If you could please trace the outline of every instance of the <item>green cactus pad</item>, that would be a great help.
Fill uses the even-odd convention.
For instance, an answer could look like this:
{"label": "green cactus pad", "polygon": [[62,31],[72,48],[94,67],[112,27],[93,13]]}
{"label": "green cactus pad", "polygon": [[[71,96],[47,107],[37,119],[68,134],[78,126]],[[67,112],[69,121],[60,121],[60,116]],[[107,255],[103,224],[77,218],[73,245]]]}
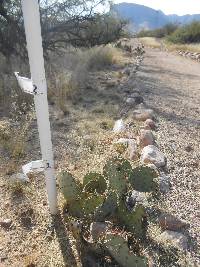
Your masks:
{"label": "green cactus pad", "polygon": [[104,200],[105,197],[101,195],[86,195],[82,194],[82,197],[72,201],[68,204],[68,211],[71,216],[78,218],[92,218],[93,216],[93,215],[97,209],[99,207],[103,204]]}
{"label": "green cactus pad", "polygon": [[119,221],[122,226],[125,226],[126,229],[131,232],[137,237],[140,238],[145,236],[146,230],[146,217],[145,208],[140,204],[136,205],[135,209],[131,212],[127,210],[126,206],[123,200],[119,200],[119,205],[117,210],[117,214],[116,214]]}
{"label": "green cactus pad", "polygon": [[109,185],[111,189],[112,190],[116,191],[119,195],[121,195],[126,192],[127,188],[127,180],[129,177],[132,170],[132,168],[130,164],[127,160],[118,158],[114,158],[107,162],[107,163],[104,167],[104,175],[109,181]]}
{"label": "green cactus pad", "polygon": [[108,234],[105,239],[104,241],[104,245],[106,249],[114,259],[118,262],[120,266],[125,267],[146,267],[148,266],[147,259],[144,257],[140,256],[136,256],[132,253],[130,251],[128,247],[127,242],[124,238],[118,235],[114,234]]}
{"label": "green cactus pad", "polygon": [[97,209],[99,207],[103,204],[104,200],[105,197],[101,195],[93,195],[87,198],[88,199],[82,200],[83,205],[82,203],[83,211],[85,216],[93,215]]}
{"label": "green cactus pad", "polygon": [[82,199],[77,199],[75,200],[74,200],[70,202],[69,203],[67,209],[68,207],[68,211],[70,215],[76,218],[82,218],[84,217],[84,213],[82,203],[83,203]]}
{"label": "green cactus pad", "polygon": [[93,193],[95,192],[99,194],[103,194],[107,188],[107,183],[105,179],[101,174],[95,173],[89,173],[84,176],[83,181],[84,190],[89,193]]}
{"label": "green cactus pad", "polygon": [[66,171],[63,171],[58,174],[59,186],[63,195],[67,202],[70,202],[80,197],[82,189],[81,184],[77,183],[79,182],[75,180],[75,179],[70,173]]}
{"label": "green cactus pad", "polygon": [[106,198],[103,203],[97,210],[95,213],[94,219],[97,221],[105,221],[105,219],[111,217],[115,212],[117,208],[117,205],[118,197],[116,193],[117,192],[112,191],[110,192],[109,192]]}
{"label": "green cactus pad", "polygon": [[157,187],[157,183],[154,180],[158,175],[156,171],[152,169],[147,166],[140,166],[135,168],[134,168],[129,178],[129,181],[135,190],[142,192],[150,192],[155,191]]}

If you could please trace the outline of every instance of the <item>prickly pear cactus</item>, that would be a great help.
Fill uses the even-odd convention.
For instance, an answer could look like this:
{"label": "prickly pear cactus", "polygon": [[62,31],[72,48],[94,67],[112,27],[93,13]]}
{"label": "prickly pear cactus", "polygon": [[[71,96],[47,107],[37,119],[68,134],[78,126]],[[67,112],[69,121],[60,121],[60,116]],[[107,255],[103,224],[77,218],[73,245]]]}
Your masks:
{"label": "prickly pear cactus", "polygon": [[116,191],[119,196],[123,194],[127,191],[127,180],[131,174],[132,168],[129,162],[126,160],[124,159],[114,158],[110,160],[109,160],[105,166],[104,169],[104,176],[108,179],[109,183],[109,186],[111,190]]}
{"label": "prickly pear cactus", "polygon": [[132,212],[128,211],[128,210],[124,202],[124,200],[120,200],[116,215],[121,225],[126,227],[125,228],[129,231],[132,232],[135,236],[139,238],[144,237],[144,236],[146,232],[146,225],[147,227],[146,221],[146,217],[145,208],[140,204],[136,205],[135,209]]}
{"label": "prickly pear cactus", "polygon": [[75,200],[76,199],[81,196],[82,188],[81,184],[78,183],[75,179],[70,173],[66,171],[63,171],[59,173],[58,178],[59,182],[59,186],[64,197],[68,203]]}
{"label": "prickly pear cactus", "polygon": [[78,218],[93,219],[95,212],[98,208],[100,208],[104,201],[105,197],[106,196],[101,195],[89,194],[82,194],[81,198],[78,198],[70,202],[67,207],[69,214],[74,217]]}
{"label": "prickly pear cactus", "polygon": [[117,207],[118,197],[115,191],[110,191],[104,201],[102,205],[96,210],[94,218],[95,218],[95,221],[99,221],[100,222],[105,221],[106,218],[114,217],[112,216],[115,214]]}
{"label": "prickly pear cactus", "polygon": [[80,198],[76,198],[78,199],[74,199],[74,200],[69,202],[67,206],[68,213],[72,216],[76,218],[84,218],[84,213],[82,203],[83,200]]}
{"label": "prickly pear cactus", "polygon": [[103,204],[104,200],[104,196],[100,195],[93,195],[91,196],[90,196],[84,200],[82,200],[83,205],[82,203],[83,210],[85,217],[92,216],[93,216],[93,215],[98,208]]}
{"label": "prickly pear cactus", "polygon": [[154,180],[158,175],[156,171],[147,166],[141,166],[134,168],[129,178],[129,181],[135,190],[142,192],[150,192],[155,191],[157,187],[157,183]]}
{"label": "prickly pear cactus", "polygon": [[118,235],[114,234],[108,234],[104,240],[104,245],[106,249],[114,259],[118,262],[120,266],[125,267],[146,267],[148,266],[146,258],[141,256],[136,256],[132,253],[130,251],[128,247],[127,242],[124,238]]}
{"label": "prickly pear cactus", "polygon": [[95,173],[89,173],[84,176],[83,181],[84,191],[85,191],[89,193],[95,193],[95,192],[99,194],[103,194],[107,188],[107,183],[105,179],[101,174]]}

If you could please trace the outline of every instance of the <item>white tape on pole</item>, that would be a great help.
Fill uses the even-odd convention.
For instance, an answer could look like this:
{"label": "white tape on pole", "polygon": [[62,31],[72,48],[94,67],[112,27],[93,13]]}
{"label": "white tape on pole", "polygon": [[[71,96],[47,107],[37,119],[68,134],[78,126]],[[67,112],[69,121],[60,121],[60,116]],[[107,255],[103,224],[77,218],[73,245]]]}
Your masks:
{"label": "white tape on pole", "polygon": [[54,169],[54,165],[52,147],[50,127],[48,106],[47,97],[47,87],[45,75],[44,63],[42,43],[41,30],[39,9],[38,0],[21,0],[24,22],[26,37],[28,54],[31,74],[31,80],[33,83],[35,91],[34,98],[38,127],[42,157],[42,159],[45,165],[44,174],[45,172],[46,183],[49,205],[51,214],[57,214],[57,202],[56,183]]}

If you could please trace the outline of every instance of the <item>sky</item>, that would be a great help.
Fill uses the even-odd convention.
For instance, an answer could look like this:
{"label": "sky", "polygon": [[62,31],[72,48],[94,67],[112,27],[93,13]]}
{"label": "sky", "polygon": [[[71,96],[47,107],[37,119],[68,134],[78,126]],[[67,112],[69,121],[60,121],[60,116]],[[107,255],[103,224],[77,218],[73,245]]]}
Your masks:
{"label": "sky", "polygon": [[200,14],[200,0],[113,0],[114,3],[126,2],[139,4],[147,6],[157,10],[161,10],[166,14],[175,14],[179,15],[192,14]]}

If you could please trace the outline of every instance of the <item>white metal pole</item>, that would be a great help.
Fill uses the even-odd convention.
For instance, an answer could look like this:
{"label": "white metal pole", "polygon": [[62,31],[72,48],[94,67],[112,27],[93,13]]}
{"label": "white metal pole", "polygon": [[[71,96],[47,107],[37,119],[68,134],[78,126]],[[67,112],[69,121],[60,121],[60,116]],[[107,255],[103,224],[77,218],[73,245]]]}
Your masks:
{"label": "white metal pole", "polygon": [[44,63],[42,41],[39,9],[38,0],[21,0],[24,22],[26,37],[29,60],[31,75],[32,80],[34,85],[36,94],[34,96],[34,100],[37,119],[38,128],[42,155],[42,159],[45,164],[45,168],[44,172],[45,174],[47,191],[50,210],[51,214],[57,214],[57,202],[56,181],[55,177],[53,155],[51,137],[50,127],[48,106],[47,97],[47,87],[45,75]]}

